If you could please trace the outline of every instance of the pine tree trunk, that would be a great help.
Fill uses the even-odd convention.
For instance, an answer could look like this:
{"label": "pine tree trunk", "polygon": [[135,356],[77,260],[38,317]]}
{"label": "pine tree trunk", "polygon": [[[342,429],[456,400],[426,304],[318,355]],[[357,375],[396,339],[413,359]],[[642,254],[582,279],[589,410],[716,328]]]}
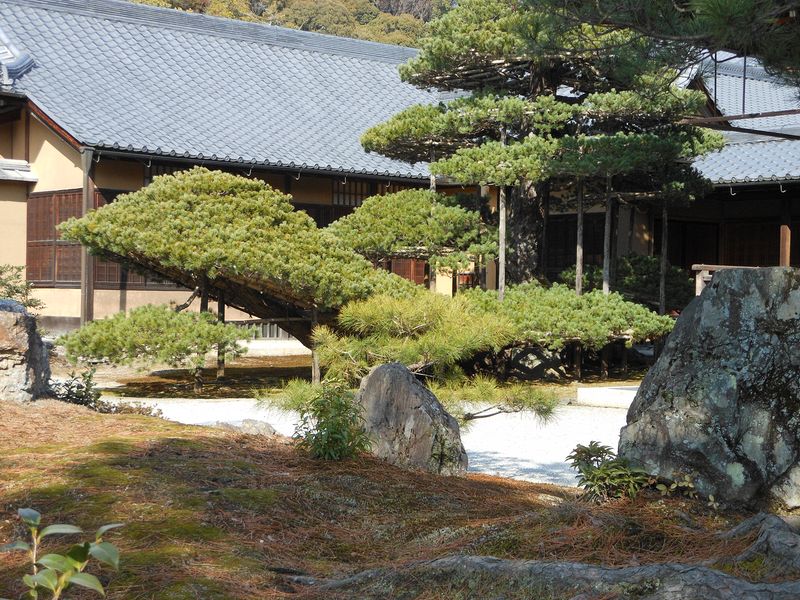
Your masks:
{"label": "pine tree trunk", "polygon": [[612,259],[611,254],[612,250],[611,247],[613,219],[613,201],[611,195],[611,177],[607,178],[604,232],[603,263],[603,294],[610,294],[611,268],[611,263]]}
{"label": "pine tree trunk", "polygon": [[582,295],[583,287],[583,240],[584,218],[583,201],[584,183],[581,177],[577,183],[577,212],[576,255],[576,271],[575,290],[577,295]]}
{"label": "pine tree trunk", "polygon": [[544,196],[545,184],[526,183],[511,188],[507,201],[507,237],[506,260],[506,283],[515,284],[536,280],[540,269],[540,257],[542,238],[544,227]]}
{"label": "pine tree trunk", "polygon": [[203,383],[202,372],[203,368],[202,365],[195,367],[193,375],[194,384],[193,388],[195,393],[198,394],[202,392],[203,387]]}

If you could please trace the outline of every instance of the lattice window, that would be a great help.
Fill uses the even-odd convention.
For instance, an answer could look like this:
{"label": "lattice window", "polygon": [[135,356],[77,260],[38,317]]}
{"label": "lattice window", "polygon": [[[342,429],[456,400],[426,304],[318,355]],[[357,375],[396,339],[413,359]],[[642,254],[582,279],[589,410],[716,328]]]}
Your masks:
{"label": "lattice window", "polygon": [[333,191],[333,204],[339,206],[349,206],[353,207],[360,206],[364,199],[375,193],[375,187],[372,182],[363,180],[332,179]]}
{"label": "lattice window", "polygon": [[56,226],[70,218],[80,216],[82,211],[82,190],[77,190],[65,191],[30,195],[27,204],[27,279],[34,283],[45,286],[58,286],[71,287],[79,284],[81,267],[81,248],[79,244],[61,239],[60,233],[56,231]]}
{"label": "lattice window", "polygon": [[426,279],[426,261],[420,259],[408,258],[393,258],[391,261],[391,272],[397,275],[420,285],[424,284]]}

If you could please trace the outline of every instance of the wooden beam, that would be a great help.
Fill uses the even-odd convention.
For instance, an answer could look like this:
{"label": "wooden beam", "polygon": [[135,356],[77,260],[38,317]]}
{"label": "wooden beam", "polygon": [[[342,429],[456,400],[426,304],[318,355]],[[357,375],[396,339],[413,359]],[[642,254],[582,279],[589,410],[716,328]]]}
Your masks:
{"label": "wooden beam", "polygon": [[[82,326],[94,319],[94,258],[90,255],[87,246],[81,246],[81,276],[80,280],[81,298],[81,313],[80,320]],[[94,163],[93,158],[94,154],[92,148],[82,148],[81,155],[81,160],[83,175],[83,190],[82,215],[85,215],[94,208],[94,192],[93,171]]]}
{"label": "wooden beam", "polygon": [[779,266],[786,267],[791,266],[791,207],[789,198],[782,201],[782,213],[780,230],[779,249]]}

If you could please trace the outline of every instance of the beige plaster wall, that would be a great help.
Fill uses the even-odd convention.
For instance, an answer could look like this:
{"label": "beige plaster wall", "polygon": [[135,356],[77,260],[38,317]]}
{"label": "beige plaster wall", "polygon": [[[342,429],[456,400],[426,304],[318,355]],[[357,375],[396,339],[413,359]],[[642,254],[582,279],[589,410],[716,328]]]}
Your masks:
{"label": "beige plaster wall", "polygon": [[34,173],[38,176],[39,180],[33,187],[32,192],[50,191],[76,189],[83,187],[83,177],[80,159],[80,153],[60,138],[48,128],[33,117],[30,124],[30,162]]}
{"label": "beige plaster wall", "polygon": [[0,181],[0,264],[7,264],[21,266],[25,266],[26,260],[27,184],[18,182]]}

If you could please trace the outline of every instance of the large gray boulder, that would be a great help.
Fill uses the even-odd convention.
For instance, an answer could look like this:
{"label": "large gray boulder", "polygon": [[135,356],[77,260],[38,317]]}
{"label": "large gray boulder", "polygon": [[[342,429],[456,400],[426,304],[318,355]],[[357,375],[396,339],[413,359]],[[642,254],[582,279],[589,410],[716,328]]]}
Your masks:
{"label": "large gray boulder", "polygon": [[37,330],[35,317],[27,313],[20,303],[9,300],[0,300],[0,401],[22,403],[47,395],[50,372],[48,351]]}
{"label": "large gray boulder", "polygon": [[679,318],[661,356],[645,378],[629,410],[626,427],[622,428],[619,454],[654,475],[673,480],[689,474],[699,492],[733,504],[755,505],[776,501],[788,510],[800,508],[800,293],[800,271],[788,268],[721,270]]}
{"label": "large gray boulder", "polygon": [[357,398],[364,410],[365,428],[372,441],[371,452],[392,464],[404,467],[421,469],[434,473],[450,475],[461,473],[467,469],[468,459],[461,440],[458,422],[444,408],[431,391],[420,383],[406,367],[397,362],[374,367],[361,383]]}

